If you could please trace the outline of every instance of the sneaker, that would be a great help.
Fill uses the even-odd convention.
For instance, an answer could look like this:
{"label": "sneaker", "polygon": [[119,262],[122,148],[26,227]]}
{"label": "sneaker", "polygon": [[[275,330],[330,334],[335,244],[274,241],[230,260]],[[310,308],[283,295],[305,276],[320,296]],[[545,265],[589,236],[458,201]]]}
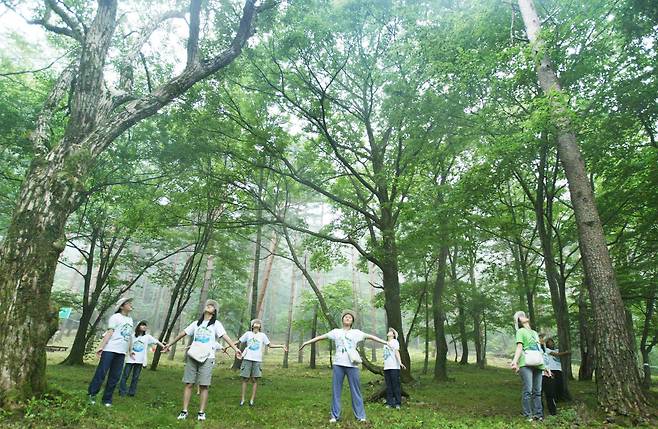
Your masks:
{"label": "sneaker", "polygon": [[535,420],[534,419],[530,417],[531,418],[526,418],[526,421],[531,423]]}
{"label": "sneaker", "polygon": [[104,406],[108,408],[113,406],[112,405],[111,403],[110,403],[104,403]]}
{"label": "sneaker", "polygon": [[188,415],[188,411],[186,410],[182,410],[178,416],[177,419],[180,420],[184,420],[186,419]]}
{"label": "sneaker", "polygon": [[252,407],[254,406],[254,401],[252,400],[249,401],[249,406]]}
{"label": "sneaker", "polygon": [[331,423],[336,423],[337,421],[337,419],[333,417],[328,421]]}
{"label": "sneaker", "polygon": [[241,408],[244,404],[244,400],[241,400],[239,406],[241,406]]}
{"label": "sneaker", "polygon": [[390,404],[389,406],[388,404],[384,407],[388,409],[392,408]]}
{"label": "sneaker", "polygon": [[364,418],[360,419],[357,420],[360,422],[366,422],[366,419]]}
{"label": "sneaker", "polygon": [[402,408],[401,407],[400,405],[396,405],[394,408],[398,410]]}
{"label": "sneaker", "polygon": [[94,405],[96,404],[96,396],[94,395],[88,395],[88,400],[89,404]]}
{"label": "sneaker", "polygon": [[199,421],[204,421],[206,420],[206,416],[205,412],[198,412],[197,419]]}
{"label": "sneaker", "polygon": [[535,422],[536,421],[543,422],[544,418],[541,416],[536,416],[538,417],[534,417]]}

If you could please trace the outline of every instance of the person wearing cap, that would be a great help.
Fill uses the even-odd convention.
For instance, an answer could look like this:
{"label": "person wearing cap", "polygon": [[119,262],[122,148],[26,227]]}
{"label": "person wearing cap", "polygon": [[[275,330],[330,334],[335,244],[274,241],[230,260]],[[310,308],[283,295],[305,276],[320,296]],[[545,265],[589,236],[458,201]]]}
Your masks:
{"label": "person wearing cap", "polygon": [[[511,363],[511,368],[520,375],[523,384],[522,391],[522,412],[525,418],[529,421],[537,420],[543,422],[543,409],[541,393],[542,391],[542,375],[552,376],[550,372],[545,366],[538,333],[531,329],[529,320],[523,311],[519,311],[514,314],[514,326],[516,330],[516,347],[515,354]],[[530,362],[529,360],[534,354],[538,354],[539,358],[536,362]]]}
{"label": "person wearing cap", "polygon": [[197,420],[202,421],[206,420],[205,410],[208,398],[208,389],[211,384],[212,372],[215,362],[216,341],[220,338],[224,339],[236,352],[238,359],[242,359],[242,353],[227,334],[222,324],[216,318],[219,308],[219,304],[210,298],[206,303],[204,310],[199,319],[188,326],[170,343],[163,349],[167,353],[177,341],[188,335],[193,337],[192,343],[188,349],[186,355],[183,379],[184,386],[183,408],[178,416],[178,420],[185,420],[188,415],[188,408],[194,385],[198,383],[200,390],[200,402]]}
{"label": "person wearing cap", "polygon": [[384,368],[384,376],[386,387],[386,399],[387,407],[399,409],[401,406],[401,392],[400,369],[406,368],[401,362],[401,358],[399,350],[398,333],[394,328],[390,327],[387,334],[387,342],[383,349]]}
{"label": "person wearing cap", "polygon": [[115,306],[115,313],[109,318],[107,330],[104,335],[96,354],[100,358],[98,366],[88,388],[88,399],[91,404],[95,404],[97,395],[107,375],[107,380],[102,400],[103,404],[109,408],[112,404],[112,398],[114,390],[120,378],[126,355],[132,347],[133,327],[133,319],[127,315],[133,310],[132,298],[121,298]]}
{"label": "person wearing cap", "polygon": [[248,405],[253,407],[255,399],[258,383],[258,379],[262,377],[262,373],[261,366],[263,358],[263,352],[265,347],[274,348],[281,348],[287,351],[286,345],[272,344],[266,334],[262,332],[262,321],[259,319],[253,319],[250,323],[251,330],[246,332],[239,338],[239,342],[246,344],[240,369],[240,375],[242,378],[242,385],[240,406],[244,406],[247,383],[250,379],[253,383],[251,397]]}
{"label": "person wearing cap", "polygon": [[355,320],[355,313],[350,310],[344,310],[341,315],[342,327],[334,329],[327,333],[316,337],[302,344],[300,351],[306,346],[320,340],[329,339],[335,342],[335,352],[333,362],[332,389],[332,402],[330,423],[335,423],[340,419],[341,409],[341,395],[344,378],[347,376],[352,399],[352,411],[359,422],[366,422],[366,415],[363,400],[360,389],[360,380],[359,365],[361,361],[357,348],[357,344],[365,339],[369,339],[386,345],[386,341],[377,337],[352,328]]}
{"label": "person wearing cap", "polygon": [[[120,396],[135,396],[139,378],[142,368],[147,366],[147,350],[152,344],[156,344],[163,348],[166,346],[147,332],[149,323],[145,320],[141,320],[136,326],[132,340],[132,353],[126,357],[123,373],[119,385],[119,392]],[[130,387],[127,387],[127,381],[132,371],[132,377]]]}

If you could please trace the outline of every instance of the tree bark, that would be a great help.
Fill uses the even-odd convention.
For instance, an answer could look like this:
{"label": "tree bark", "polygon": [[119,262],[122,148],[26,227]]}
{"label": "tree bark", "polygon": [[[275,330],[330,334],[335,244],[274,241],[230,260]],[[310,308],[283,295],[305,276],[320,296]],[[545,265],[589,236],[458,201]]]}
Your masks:
{"label": "tree bark", "polygon": [[447,359],[448,347],[446,339],[444,322],[445,318],[443,306],[443,295],[445,291],[446,279],[446,268],[449,249],[447,245],[442,245],[439,252],[436,278],[433,290],[433,301],[432,306],[435,331],[436,353],[434,372],[434,381],[448,381],[447,368]]}
{"label": "tree bark", "polygon": [[[317,303],[314,307],[312,324],[311,331],[311,338],[315,338],[317,335],[317,327],[318,307]],[[310,356],[309,367],[312,369],[316,369],[316,355],[317,343],[312,343],[311,345]]]}
{"label": "tree bark", "polygon": [[597,358],[597,401],[606,412],[636,417],[645,415],[647,401],[642,391],[636,356],[627,328],[623,301],[619,290],[593,193],[573,127],[570,122],[568,108],[562,100],[563,95],[556,73],[548,56],[543,53],[545,46],[540,34],[540,22],[532,0],[518,0],[519,5],[530,43],[537,58],[537,72],[539,84],[551,104],[550,109],[557,131],[558,153],[566,175],[577,226],[580,248],[584,269],[588,279],[589,293],[595,322]]}

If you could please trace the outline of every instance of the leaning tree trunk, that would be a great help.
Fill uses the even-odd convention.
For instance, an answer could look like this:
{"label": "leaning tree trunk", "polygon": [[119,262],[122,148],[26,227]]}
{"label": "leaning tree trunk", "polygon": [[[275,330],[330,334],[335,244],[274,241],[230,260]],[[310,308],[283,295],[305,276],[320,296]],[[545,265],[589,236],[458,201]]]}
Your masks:
{"label": "leaning tree trunk", "polygon": [[[74,80],[72,67],[67,68],[49,96],[37,121],[32,138],[35,155],[22,184],[19,198],[0,248],[0,406],[11,404],[42,394],[45,390],[45,346],[57,327],[57,314],[50,306],[50,296],[59,255],[65,248],[65,226],[68,218],[76,208],[85,189],[85,179],[102,153],[125,131],[144,119],[153,115],[198,82],[232,63],[253,33],[253,22],[258,11],[254,0],[246,0],[239,26],[229,46],[213,58],[202,59],[198,47],[200,0],[190,0],[190,35],[187,46],[187,64],[183,72],[141,98],[117,96],[106,91],[105,64],[116,25],[117,0],[100,0],[92,23],[79,30],[69,34],[80,43],[80,55]],[[70,87],[68,122],[61,140],[56,142],[48,141],[48,126]]]}
{"label": "leaning tree trunk", "polygon": [[585,272],[588,278],[589,292],[595,322],[597,359],[597,399],[600,406],[608,412],[621,415],[640,416],[647,414],[647,401],[642,391],[636,356],[627,327],[623,301],[619,290],[593,193],[573,127],[570,122],[568,108],[563,101],[562,91],[556,73],[548,56],[544,54],[545,46],[540,34],[540,22],[532,0],[519,0],[518,2],[529,39],[534,52],[538,56],[537,71],[539,84],[548,98],[557,131],[558,153],[566,175],[578,232],[579,246]]}
{"label": "leaning tree trunk", "polygon": [[[317,336],[318,306],[319,305],[315,304],[313,312],[313,318],[311,330],[311,337],[314,338]],[[312,369],[316,369],[316,355],[317,343],[312,343],[311,345],[310,356],[309,367]]]}

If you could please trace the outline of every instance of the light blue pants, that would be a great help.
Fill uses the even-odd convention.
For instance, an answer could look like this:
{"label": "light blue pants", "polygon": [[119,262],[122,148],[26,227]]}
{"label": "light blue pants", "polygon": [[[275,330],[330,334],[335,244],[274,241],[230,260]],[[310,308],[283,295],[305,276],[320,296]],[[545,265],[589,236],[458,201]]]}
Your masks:
{"label": "light blue pants", "polygon": [[333,366],[332,389],[332,404],[331,413],[333,418],[339,419],[341,412],[341,396],[343,381],[346,375],[347,377],[351,395],[352,407],[354,414],[357,419],[365,419],[366,417],[364,405],[360,390],[360,375],[359,368],[335,365]]}
{"label": "light blue pants", "polygon": [[521,367],[519,373],[523,383],[522,398],[522,408],[523,414],[526,418],[537,417],[535,418],[543,417],[543,410],[541,393],[542,391],[542,375],[543,371],[540,369],[531,367]]}

